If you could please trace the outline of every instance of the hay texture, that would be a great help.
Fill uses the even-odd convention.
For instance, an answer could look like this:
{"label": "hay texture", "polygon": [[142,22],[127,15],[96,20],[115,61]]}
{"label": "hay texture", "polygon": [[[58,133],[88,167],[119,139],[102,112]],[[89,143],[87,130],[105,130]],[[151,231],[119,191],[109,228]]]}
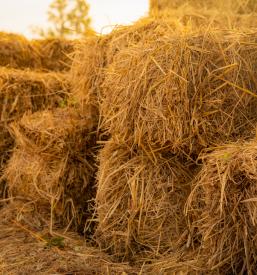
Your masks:
{"label": "hay texture", "polygon": [[181,152],[187,155],[197,154],[205,147],[229,140],[235,140],[241,137],[248,138],[256,122],[257,114],[257,85],[256,81],[257,59],[256,34],[227,31],[218,31],[200,32],[187,34],[171,30],[167,27],[155,25],[156,29],[152,29],[151,36],[145,36],[145,32],[139,33],[138,43],[118,52],[111,63],[105,70],[106,75],[102,85],[100,110],[103,120],[102,127],[114,136],[118,136],[120,140],[127,141],[138,145],[151,154],[157,149],[170,147],[173,152],[177,153]]}
{"label": "hay texture", "polygon": [[11,69],[1,68],[0,71],[0,121],[6,123],[10,122],[21,117],[26,112],[33,112],[44,109],[50,109],[64,106],[70,93],[69,77],[68,75],[59,73],[41,73],[30,71],[15,70]]}
{"label": "hay texture", "polygon": [[140,151],[135,151],[125,144],[120,144],[113,140],[109,140],[100,153],[100,164],[98,174],[98,182],[96,200],[97,205],[98,227],[96,231],[96,239],[102,249],[106,249],[120,259],[127,258],[131,260],[141,253],[151,257],[155,257],[163,253],[174,251],[179,247],[184,245],[187,241],[188,233],[183,212],[184,205],[189,189],[188,181],[191,177],[190,170],[179,162],[176,157],[160,155],[154,164],[145,154]]}
{"label": "hay texture", "polygon": [[78,42],[68,40],[55,38],[55,39],[38,40],[32,41],[32,44],[35,49],[39,52],[41,64],[41,68],[44,70],[57,71],[69,71],[72,61],[72,53],[73,55],[75,44]]}
{"label": "hay texture", "polygon": [[257,4],[255,0],[225,0],[227,1],[221,0],[171,0],[173,1],[167,0],[150,0],[150,10],[151,12],[162,11],[168,9],[172,9],[183,8],[189,5],[199,9],[216,9],[222,12],[227,12],[243,14],[246,13],[250,13],[257,12]]}
{"label": "hay texture", "polygon": [[71,78],[73,93],[71,99],[79,105],[93,105],[98,111],[99,107],[99,98],[102,91],[101,87],[105,76],[106,67],[113,62],[114,57],[123,49],[127,49],[130,45],[137,44],[141,39],[142,33],[146,36],[152,37],[152,32],[157,28],[162,32],[164,32],[166,28],[170,27],[170,22],[159,19],[145,18],[130,26],[120,26],[114,29],[111,34],[102,36],[91,37],[82,41],[76,45],[76,50],[74,54],[74,58],[70,73],[71,73]]}
{"label": "hay texture", "polygon": [[33,115],[25,115],[19,122],[15,122],[10,125],[10,131],[14,137],[16,146],[5,170],[4,177],[7,181],[9,190],[9,197],[20,198],[31,201],[46,208],[51,214],[51,223],[60,219],[62,223],[67,226],[74,225],[77,230],[83,230],[85,220],[90,212],[90,201],[94,193],[94,153],[95,137],[91,133],[95,126],[95,119],[89,109],[88,111],[87,118],[82,118],[75,110],[68,108],[52,110],[52,112],[46,111],[34,113]]}
{"label": "hay texture", "polygon": [[[2,68],[0,70],[0,190],[5,190],[5,184],[1,179],[2,171],[12,151],[14,142],[8,130],[8,124],[21,118],[26,113],[33,113],[33,112],[45,109],[52,109],[61,106],[65,106],[70,92],[69,77],[66,75],[59,73],[38,73],[30,71],[25,71]],[[0,192],[0,198],[2,196],[4,191]]]}
{"label": "hay texture", "polygon": [[254,274],[256,270],[256,259],[257,251],[256,246],[257,228],[256,224],[257,198],[257,142],[254,140],[247,142],[239,142],[222,146],[208,153],[202,155],[203,165],[202,169],[197,177],[187,204],[188,214],[191,220],[191,224],[195,232],[195,243],[200,244],[201,254],[206,257],[205,264],[209,270],[214,270],[227,274]]}
{"label": "hay texture", "polygon": [[[28,221],[29,215],[35,225],[35,221],[39,221],[37,212],[33,217],[33,212],[30,210],[31,206],[27,206],[17,203],[11,203],[0,211],[0,244],[3,248],[0,253],[0,274],[38,274],[42,275],[47,274],[113,274],[137,274],[137,272],[134,273],[132,268],[125,264],[115,264],[112,258],[104,253],[95,248],[88,246],[82,237],[73,232],[69,232],[65,233],[61,230],[56,228],[53,236],[48,234],[44,227],[40,228],[34,228]],[[20,213],[16,218],[13,212],[17,213],[17,209],[27,211],[26,217]]]}
{"label": "hay texture", "polygon": [[[124,27],[121,26],[116,28],[108,35],[91,37],[83,40],[76,44],[73,62],[71,68],[71,78],[73,90],[73,94],[72,101],[80,105],[93,105],[98,111],[100,102],[99,99],[103,94],[103,90],[102,86],[107,74],[110,73],[108,69],[114,62],[118,62],[116,57],[121,51],[132,48],[132,52],[137,44],[143,52],[144,47],[152,46],[147,42],[154,43],[156,48],[161,42],[156,43],[162,36],[171,35],[176,31],[183,33],[194,33],[195,29],[210,28],[217,28],[217,27],[233,29],[247,29],[256,25],[256,16],[252,15],[237,16],[236,14],[221,14],[217,11],[200,10],[192,7],[177,10],[173,10],[166,13],[161,16],[147,17],[139,20],[133,25]],[[124,73],[130,67],[125,67]]]}
{"label": "hay texture", "polygon": [[3,33],[3,31],[0,35],[0,66],[18,69],[25,69],[27,68],[37,70],[44,70],[61,71],[65,71],[69,70],[71,63],[71,59],[69,56],[74,50],[75,41],[72,41],[60,39],[54,39],[40,40],[28,41],[25,37],[15,34]]}
{"label": "hay texture", "polygon": [[156,10],[151,10],[150,16],[158,20],[161,18],[166,21],[170,21],[170,24],[173,24],[177,29],[184,28],[184,31],[188,31],[197,29],[205,27],[205,28],[226,29],[234,29],[247,30],[250,28],[256,28],[256,19],[257,13],[252,13],[240,14],[232,12],[228,9],[205,9],[202,5],[200,8],[198,7],[188,5],[184,5],[178,8],[161,9],[160,11]]}

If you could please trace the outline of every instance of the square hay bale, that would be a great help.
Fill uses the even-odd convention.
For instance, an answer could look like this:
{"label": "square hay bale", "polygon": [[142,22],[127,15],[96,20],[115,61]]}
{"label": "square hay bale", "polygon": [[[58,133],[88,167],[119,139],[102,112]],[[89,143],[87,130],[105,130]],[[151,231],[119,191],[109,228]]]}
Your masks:
{"label": "square hay bale", "polygon": [[52,38],[54,39],[36,40],[32,41],[31,43],[32,45],[39,54],[40,59],[41,63],[41,69],[49,71],[69,71],[72,63],[72,55],[77,41],[62,39],[56,38]]}
{"label": "square hay bale", "polygon": [[218,11],[201,10],[191,7],[187,7],[182,9],[170,11],[164,14],[152,17],[148,17],[141,19],[131,26],[118,26],[111,34],[100,36],[91,37],[83,40],[75,45],[74,59],[71,68],[71,77],[73,92],[72,101],[84,105],[92,104],[98,111],[100,102],[99,99],[103,92],[102,86],[110,65],[115,62],[114,57],[123,50],[128,49],[137,45],[143,50],[147,41],[157,42],[160,36],[172,35],[176,31],[183,33],[194,33],[195,29],[199,29],[213,28],[246,29],[256,25],[256,15],[250,15],[222,14]]}
{"label": "square hay bale", "polygon": [[22,68],[20,69],[29,68],[34,69],[41,66],[41,61],[37,53],[33,47],[26,38],[20,35],[0,32],[0,65],[3,66],[13,68]]}
{"label": "square hay bale", "polygon": [[33,40],[31,41],[20,35],[10,33],[6,33],[0,32],[0,66],[18,69],[26,69],[61,71],[65,71],[69,70],[72,61],[69,55],[73,53],[74,47],[77,41],[72,41],[68,40],[60,39]]}
{"label": "square hay bale", "polygon": [[200,246],[200,254],[205,257],[205,266],[210,270],[216,271],[216,274],[254,274],[257,266],[257,248],[256,244],[257,230],[257,142],[254,140],[223,145],[210,152],[204,153],[201,157],[204,165],[195,180],[187,204],[187,210],[191,223],[192,228],[195,232],[195,245]]}
{"label": "square hay bale", "polygon": [[2,172],[13,148],[13,139],[7,129],[8,123],[21,118],[24,113],[30,113],[44,109],[50,109],[66,105],[67,99],[70,91],[69,78],[67,75],[59,73],[38,73],[30,71],[25,71],[2,68],[0,70],[0,191],[0,197],[4,197],[3,193],[5,189],[5,183],[1,179]]}
{"label": "square hay bale", "polygon": [[169,252],[173,252],[187,242],[189,232],[187,228],[185,217],[183,213],[183,208],[190,188],[189,184],[192,174],[186,165],[182,165],[178,159],[169,155],[167,156],[159,154],[158,158],[154,164],[143,152],[131,148],[128,144],[120,144],[113,140],[109,140],[100,153],[100,164],[98,174],[98,179],[96,199],[97,215],[98,225],[95,236],[97,241],[102,249],[106,249],[120,259],[134,259],[141,254],[151,258],[157,257],[162,254]]}
{"label": "square hay bale", "polygon": [[257,55],[256,32],[243,33],[238,31],[225,31],[215,30],[206,32],[186,33],[170,30],[166,24],[166,32],[157,24],[148,37],[144,32],[138,34],[140,42],[118,52],[105,70],[105,76],[101,88],[101,103],[100,108],[103,121],[101,125],[106,131],[124,141],[139,145],[143,150],[151,153],[160,148],[169,148],[175,153],[197,156],[203,148],[224,142],[253,136],[252,130],[257,121],[257,84],[255,76],[257,72]]}
{"label": "square hay bale", "polygon": [[31,71],[26,71],[2,68],[0,70],[0,122],[7,123],[19,118],[26,112],[33,112],[44,109],[49,109],[63,106],[65,104],[70,92],[69,77],[67,74],[57,73],[42,73]]}
{"label": "square hay bale", "polygon": [[61,222],[69,228],[72,224],[78,230],[83,232],[85,221],[90,214],[90,202],[94,196],[94,174],[95,170],[94,161],[94,155],[95,137],[93,133],[96,124],[96,120],[91,111],[88,109],[87,117],[81,117],[77,111],[69,108],[62,108],[51,111],[44,111],[35,113],[31,115],[25,115],[19,122],[15,122],[10,125],[10,130],[15,140],[16,146],[4,172],[4,178],[8,182],[9,196],[17,199],[22,198],[26,200],[32,201],[41,206],[46,208],[51,214],[51,226],[56,220]]}
{"label": "square hay bale", "polygon": [[135,24],[131,26],[119,26],[113,30],[111,34],[107,35],[91,37],[83,40],[79,43],[76,44],[76,49],[74,53],[74,59],[71,68],[71,78],[73,94],[70,99],[82,105],[92,105],[97,109],[99,109],[99,96],[102,91],[101,86],[105,76],[106,67],[113,62],[114,56],[122,50],[127,48],[131,45],[137,44],[141,40],[142,34],[151,37],[157,28],[161,32],[165,32],[167,27],[171,28],[175,27],[173,19],[172,22],[158,18],[143,18]]}

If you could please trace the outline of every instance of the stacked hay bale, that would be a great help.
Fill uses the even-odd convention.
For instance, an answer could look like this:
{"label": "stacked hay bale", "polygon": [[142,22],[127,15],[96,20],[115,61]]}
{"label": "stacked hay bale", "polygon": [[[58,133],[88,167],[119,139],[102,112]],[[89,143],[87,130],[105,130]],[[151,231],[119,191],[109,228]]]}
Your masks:
{"label": "stacked hay bale", "polygon": [[[92,51],[85,53],[83,47],[79,53],[78,65],[72,72],[77,85],[78,98],[86,104],[90,103],[99,110],[100,118],[99,129],[111,139],[105,143],[99,155],[98,183],[96,196],[98,224],[95,237],[101,247],[116,255],[120,260],[149,259],[174,253],[184,253],[190,245],[198,249],[197,241],[191,242],[195,232],[187,224],[183,210],[190,191],[190,182],[199,169],[198,157],[203,149],[240,139],[248,139],[254,137],[255,133],[257,102],[256,92],[257,88],[255,77],[257,66],[256,34],[254,30],[246,32],[209,29],[207,33],[199,28],[195,31],[178,28],[165,18],[143,20],[134,26],[114,31],[110,36],[90,40]],[[210,266],[204,270],[205,259],[201,254],[202,271],[210,270]],[[82,59],[88,62],[86,67]],[[212,269],[217,270],[214,264]]]}
{"label": "stacked hay bale", "polygon": [[[105,77],[102,87],[101,109],[103,114],[103,127],[113,135],[126,142],[138,145],[154,159],[154,152],[167,147],[173,152],[193,157],[198,155],[201,150],[207,146],[212,146],[218,143],[237,139],[240,137],[247,138],[255,135],[254,127],[257,115],[256,111],[257,103],[255,74],[257,61],[256,56],[256,33],[242,34],[237,32],[213,31],[207,33],[184,34],[167,30],[164,34],[157,29],[152,31],[152,37],[144,38],[144,32],[139,43],[117,53],[112,62],[106,69]],[[128,71],[123,68],[134,68]]]}
{"label": "stacked hay bale", "polygon": [[27,68],[35,70],[56,71],[68,71],[70,67],[71,63],[71,58],[68,56],[73,52],[76,42],[62,39],[54,39],[40,40],[28,41],[25,37],[15,34],[0,33],[0,66],[18,69],[25,69]]}
{"label": "stacked hay bale", "polygon": [[11,132],[15,139],[16,146],[5,170],[4,177],[7,181],[9,190],[10,197],[14,198],[18,197],[32,202],[42,209],[46,207],[46,212],[51,213],[51,226],[56,221],[68,227],[75,225],[77,230],[83,232],[85,221],[90,212],[90,207],[89,202],[94,195],[94,189],[92,183],[95,168],[92,162],[94,155],[95,138],[91,133],[96,125],[96,118],[89,108],[88,113],[82,117],[77,111],[70,108],[60,108],[52,111],[47,111],[37,112],[31,115],[26,115],[19,121],[10,124]]}
{"label": "stacked hay bale", "polygon": [[256,245],[257,228],[256,223],[257,199],[257,193],[256,189],[257,183],[257,143],[254,139],[253,141],[226,144],[209,152],[205,152],[201,157],[203,162],[203,166],[195,181],[192,192],[188,201],[188,211],[192,224],[192,228],[196,231],[195,240],[201,244],[200,253],[206,256],[206,265],[207,269],[214,269],[215,267],[224,274],[237,274],[241,273],[254,274],[257,266],[256,259],[257,252]]}
{"label": "stacked hay bale", "polygon": [[96,234],[97,240],[102,248],[108,248],[112,253],[118,257],[129,257],[130,260],[142,253],[153,257],[172,250],[174,251],[183,245],[187,239],[188,232],[185,219],[183,213],[183,207],[189,191],[189,187],[188,183],[192,175],[186,164],[182,164],[180,160],[175,156],[163,153],[159,153],[156,157],[156,162],[152,162],[151,160],[142,150],[134,148],[129,144],[122,143],[119,141],[109,140],[100,153],[100,164],[98,176],[98,187],[96,196],[98,220],[99,222]]}
{"label": "stacked hay bale", "polygon": [[[14,141],[8,130],[8,124],[22,117],[23,114],[45,109],[52,109],[66,104],[66,103],[70,89],[69,81],[67,75],[59,73],[43,73],[3,68],[0,68],[0,179],[6,163],[11,153],[13,147]],[[3,181],[1,181],[0,194],[3,198],[6,189]]]}
{"label": "stacked hay bale", "polygon": [[0,197],[6,197],[6,185],[1,178],[6,163],[10,156],[13,147],[14,141],[8,130],[8,124],[16,120],[21,118],[24,113],[32,113],[39,110],[50,109],[67,105],[67,99],[70,92],[70,84],[68,72],[71,63],[71,59],[69,55],[73,52],[75,42],[61,39],[53,39],[29,41],[25,37],[14,34],[0,33],[0,128]]}

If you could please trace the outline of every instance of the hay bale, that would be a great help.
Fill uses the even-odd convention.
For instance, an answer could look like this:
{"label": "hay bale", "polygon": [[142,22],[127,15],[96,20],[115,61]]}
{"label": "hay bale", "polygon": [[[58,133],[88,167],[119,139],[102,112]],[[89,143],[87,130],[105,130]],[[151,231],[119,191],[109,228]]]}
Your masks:
{"label": "hay bale", "polygon": [[5,183],[1,180],[2,172],[5,166],[6,162],[9,158],[12,150],[14,141],[7,129],[8,123],[21,118],[24,113],[30,113],[44,109],[51,109],[60,106],[65,106],[69,93],[69,78],[67,75],[59,73],[38,73],[30,71],[25,71],[2,68],[0,70],[0,198],[4,196],[5,191]]}
{"label": "hay bale", "polygon": [[197,177],[187,204],[188,214],[190,218],[192,227],[195,231],[195,243],[200,245],[200,252],[205,258],[205,266],[211,270],[228,274],[254,274],[257,264],[256,260],[257,252],[256,244],[257,230],[257,221],[256,217],[257,205],[256,201],[257,193],[257,142],[255,140],[247,142],[239,142],[222,146],[202,155],[203,167]]}
{"label": "hay bale", "polygon": [[13,140],[10,135],[6,127],[0,123],[0,208],[1,206],[1,199],[3,199],[7,197],[7,188],[5,180],[2,179],[3,171],[6,164],[9,158],[11,152],[11,148],[13,148]]}
{"label": "hay bale", "polygon": [[90,212],[90,202],[94,193],[94,155],[95,137],[91,133],[94,129],[96,122],[90,110],[88,110],[87,118],[82,117],[74,110],[69,108],[52,110],[52,112],[46,111],[35,113],[31,115],[25,115],[19,122],[15,122],[10,125],[10,130],[15,139],[16,146],[5,170],[4,177],[7,181],[9,190],[9,196],[14,197],[21,197],[34,202],[49,210],[54,216],[51,217],[52,221],[60,219],[62,223],[68,226],[73,225],[79,230],[83,231],[84,227],[84,223]]}
{"label": "hay bale", "polygon": [[99,84],[101,80],[102,75],[100,71],[104,66],[104,46],[101,42],[101,38],[96,37],[92,37],[82,41],[82,42],[77,45],[70,73],[71,77],[72,92],[70,100],[71,104],[75,104],[79,108],[83,110],[84,108],[87,109],[87,106],[90,105],[98,112],[99,106],[98,100],[99,88]]}
{"label": "hay bale", "polygon": [[65,103],[69,94],[69,77],[67,74],[55,73],[42,73],[30,71],[15,70],[11,69],[1,68],[0,71],[0,121],[6,123],[10,122],[21,117],[26,112],[33,112],[44,109],[49,109],[57,107],[62,107]]}
{"label": "hay bale", "polygon": [[223,10],[215,9],[206,9],[201,6],[200,8],[188,5],[184,5],[178,8],[161,9],[161,11],[151,10],[153,11],[149,14],[153,17],[159,19],[161,18],[166,21],[170,21],[177,29],[184,27],[184,30],[187,31],[193,30],[205,27],[207,28],[224,29],[245,29],[246,31],[250,28],[256,28],[256,13],[252,13],[240,14],[231,12],[231,10],[227,9],[221,9]]}
{"label": "hay bale", "polygon": [[38,54],[26,38],[20,35],[0,32],[0,66],[8,66],[12,68],[32,68],[34,69],[41,66],[41,62],[39,58],[38,59]]}
{"label": "hay bale", "polygon": [[252,135],[251,131],[257,121],[257,85],[255,77],[257,70],[257,59],[256,34],[233,31],[215,31],[191,33],[187,34],[170,30],[167,24],[164,33],[163,28],[157,24],[156,29],[152,29],[151,36],[145,36],[145,32],[139,33],[138,43],[118,52],[115,56],[112,63],[105,69],[105,76],[101,93],[101,109],[104,129],[121,140],[130,142],[139,145],[146,151],[151,153],[158,149],[170,147],[173,152],[177,153],[181,152],[187,155],[198,154],[205,147],[229,140],[236,140],[240,137],[247,138]]}
{"label": "hay bale", "polygon": [[237,13],[241,14],[246,13],[250,13],[257,12],[257,4],[255,0],[225,0],[227,1],[221,0],[171,0],[173,1],[167,0],[150,0],[150,12],[162,11],[168,9],[174,9],[183,8],[189,5],[199,9],[216,9],[222,12],[226,11],[227,12]]}
{"label": "hay bale", "polygon": [[188,233],[183,211],[184,204],[189,190],[188,182],[191,177],[190,171],[186,165],[182,165],[176,157],[172,156],[159,155],[154,164],[142,151],[133,150],[126,144],[120,144],[110,139],[100,153],[100,164],[98,174],[98,181],[96,199],[97,207],[98,227],[96,231],[96,239],[101,248],[108,249],[113,254],[118,257],[133,259],[133,258],[142,253],[150,257],[155,257],[161,254],[169,251],[173,251],[184,244],[187,240]]}
{"label": "hay bale", "polygon": [[3,66],[11,68],[20,69],[50,70],[55,71],[65,71],[69,70],[71,64],[71,60],[69,56],[74,50],[75,41],[71,41],[62,39],[55,39],[39,40],[29,41],[24,37],[20,35],[10,33],[6,33],[0,32],[0,66]]}
{"label": "hay bale", "polygon": [[72,60],[71,55],[73,54],[75,45],[78,42],[64,39],[55,38],[53,39],[39,40],[35,40],[31,42],[33,47],[34,47],[39,54],[40,56],[41,64],[41,68],[45,70],[56,71],[69,71],[72,63]]}
{"label": "hay bale", "polygon": [[167,28],[172,28],[176,26],[173,20],[172,21],[164,20],[160,18],[143,18],[133,25],[129,26],[119,26],[113,30],[111,34],[100,36],[91,37],[82,41],[76,45],[76,50],[75,50],[73,63],[71,69],[71,78],[73,94],[71,100],[76,102],[79,105],[92,105],[97,109],[99,109],[99,97],[101,93],[101,86],[105,76],[105,70],[107,66],[113,62],[114,56],[122,50],[127,48],[131,45],[137,44],[141,40],[142,32],[147,37],[151,37],[157,28],[161,32],[165,32]]}
{"label": "hay bale", "polygon": [[73,91],[72,102],[76,102],[79,105],[93,105],[98,111],[99,107],[99,98],[102,93],[102,85],[106,75],[106,71],[110,65],[114,62],[114,57],[123,50],[138,45],[142,47],[148,40],[157,42],[159,36],[164,36],[173,32],[178,31],[191,33],[198,29],[203,27],[205,32],[207,27],[237,29],[245,29],[256,26],[256,16],[250,15],[239,16],[235,14],[222,14],[218,11],[199,10],[199,9],[188,7],[177,10],[171,10],[164,14],[152,17],[148,17],[138,20],[134,25],[128,26],[120,26],[116,28],[109,35],[91,37],[83,40],[76,44],[73,62],[71,68],[71,76]]}

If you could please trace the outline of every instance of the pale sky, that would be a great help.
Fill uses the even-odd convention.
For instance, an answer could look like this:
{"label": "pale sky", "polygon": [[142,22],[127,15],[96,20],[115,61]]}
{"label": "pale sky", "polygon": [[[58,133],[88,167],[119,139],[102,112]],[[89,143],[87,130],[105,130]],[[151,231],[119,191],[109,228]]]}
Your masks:
{"label": "pale sky", "polygon": [[[35,26],[46,27],[47,25],[47,13],[48,7],[52,0],[0,0],[0,31],[20,33],[32,38],[31,27]],[[146,15],[148,11],[148,0],[89,0],[87,1],[90,5],[90,14],[93,21],[93,27],[98,32],[104,33],[109,32],[111,28],[105,26],[111,26],[119,24],[130,24],[142,16]]]}

